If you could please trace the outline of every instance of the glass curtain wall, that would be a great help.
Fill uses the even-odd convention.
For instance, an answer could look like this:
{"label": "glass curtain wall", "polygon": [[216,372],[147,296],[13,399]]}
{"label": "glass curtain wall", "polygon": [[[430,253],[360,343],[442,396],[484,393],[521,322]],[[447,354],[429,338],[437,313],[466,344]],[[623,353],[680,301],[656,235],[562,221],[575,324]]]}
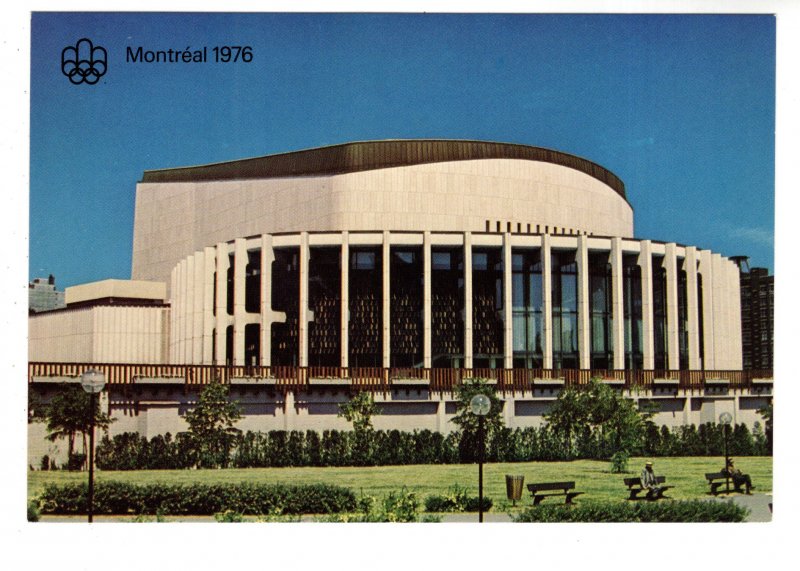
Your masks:
{"label": "glass curtain wall", "polygon": [[310,366],[319,366],[338,367],[341,361],[341,249],[337,247],[310,248],[309,270],[308,303],[314,319],[309,323],[309,341],[308,362]]}
{"label": "glass curtain wall", "polygon": [[642,311],[642,281],[641,268],[638,264],[638,255],[623,255],[623,308],[625,343],[625,368],[629,370],[641,370],[643,366],[643,334]]}
{"label": "glass curtain wall", "polygon": [[681,268],[678,273],[678,327],[679,349],[679,369],[684,370],[689,370],[688,339],[688,305],[687,274],[685,269]]}
{"label": "glass curtain wall", "polygon": [[431,253],[431,320],[432,366],[436,368],[459,368],[463,365],[464,342],[464,269],[462,248],[432,248]]}
{"label": "glass curtain wall", "polygon": [[551,292],[552,305],[553,345],[553,369],[579,369],[578,353],[578,342],[577,279],[577,265],[574,251],[552,251],[551,255],[552,267]]}
{"label": "glass curtain wall", "polygon": [[299,247],[274,249],[275,259],[272,264],[271,273],[272,310],[286,313],[286,321],[282,323],[273,323],[271,330],[271,362],[273,366],[297,366],[299,362]]}
{"label": "glass curtain wall", "polygon": [[704,329],[704,316],[703,281],[703,276],[698,271],[697,276],[697,291],[698,313],[698,332],[700,368],[701,370],[705,370],[705,362],[704,357],[705,353],[704,346],[705,342]]}
{"label": "glass curtain wall", "polygon": [[423,363],[423,269],[421,248],[391,248],[390,285],[390,315],[391,319],[390,344],[390,362],[392,367],[422,367]]}
{"label": "glass curtain wall", "polygon": [[664,260],[664,256],[652,256],[652,284],[653,304],[654,368],[657,370],[663,370],[667,369],[667,306],[666,291],[667,286],[666,271],[663,264]]}
{"label": "glass curtain wall", "polygon": [[512,301],[513,323],[513,363],[515,368],[543,368],[543,349],[544,343],[543,314],[544,308],[542,284],[542,267],[540,250],[515,250],[512,255]]}
{"label": "glass curtain wall", "polygon": [[253,250],[247,252],[247,263],[245,271],[245,308],[248,313],[252,313],[259,314],[261,309],[261,250]]}
{"label": "glass curtain wall", "polygon": [[498,248],[474,248],[472,254],[473,272],[473,317],[473,367],[478,368],[491,368],[502,367],[504,348],[504,329],[502,317],[503,301],[503,276],[502,251]]}
{"label": "glass curtain wall", "polygon": [[590,368],[607,370],[613,368],[613,321],[612,298],[612,273],[608,252],[590,252],[588,257],[589,263],[589,305],[591,328],[591,345]]}
{"label": "glass curtain wall", "polygon": [[382,367],[382,280],[382,247],[357,248],[350,248],[349,289],[349,366],[354,367]]}

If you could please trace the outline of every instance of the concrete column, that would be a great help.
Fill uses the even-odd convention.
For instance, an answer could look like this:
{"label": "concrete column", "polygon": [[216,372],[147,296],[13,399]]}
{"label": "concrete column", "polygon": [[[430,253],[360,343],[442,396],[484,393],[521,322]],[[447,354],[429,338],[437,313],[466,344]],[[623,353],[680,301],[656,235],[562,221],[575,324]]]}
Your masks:
{"label": "concrete column", "polygon": [[202,363],[206,365],[212,365],[213,339],[213,331],[215,323],[215,319],[213,313],[214,301],[214,274],[216,265],[215,254],[215,249],[212,247],[205,247],[203,254],[204,258],[203,271],[203,282],[202,343]]}
{"label": "concrete column", "polygon": [[504,399],[501,400],[502,404],[502,413],[505,426],[512,429],[516,427],[515,418],[515,399],[513,394],[507,393]]}
{"label": "concrete column", "polygon": [[584,234],[578,236],[578,246],[576,251],[578,296],[578,336],[579,368],[584,369],[591,369],[590,311],[589,288],[588,236]]}
{"label": "concrete column", "polygon": [[345,230],[342,234],[341,263],[341,331],[340,335],[341,345],[341,366],[345,368],[349,366],[349,233]]}
{"label": "concrete column", "polygon": [[260,364],[263,366],[271,366],[271,332],[272,290],[271,285],[272,265],[275,259],[271,235],[262,235],[261,240],[260,263],[261,263],[260,292],[260,300],[261,304],[260,311]]}
{"label": "concrete column", "polygon": [[192,287],[194,292],[193,313],[193,343],[191,364],[203,364],[204,322],[205,280],[205,251],[199,251],[194,254],[194,274],[192,280]]}
{"label": "concrete column", "polygon": [[107,415],[111,415],[110,402],[110,394],[107,388],[101,391],[98,395],[98,404],[100,411]]}
{"label": "concrete column", "polygon": [[513,305],[512,301],[512,259],[511,234],[507,232],[503,234],[503,248],[502,252],[503,274],[503,308],[504,330],[504,368],[508,369],[513,368],[513,316],[512,309]]}
{"label": "concrete column", "polygon": [[426,230],[423,234],[423,368],[430,368],[432,365],[432,263],[431,240],[431,232]]}
{"label": "concrete column", "polygon": [[293,430],[295,425],[295,421],[297,414],[295,403],[295,396],[293,391],[288,391],[285,393],[284,404],[284,430],[289,431]]}
{"label": "concrete column", "polygon": [[299,337],[298,341],[299,347],[299,365],[302,367],[308,366],[308,345],[309,321],[313,318],[308,308],[309,285],[308,284],[310,255],[307,232],[301,232],[300,237],[299,270]]}
{"label": "concrete column", "polygon": [[185,258],[179,264],[178,285],[178,362],[182,364],[186,362],[187,326],[187,281],[187,267],[188,263]]}
{"label": "concrete column", "polygon": [[465,232],[464,235],[464,291],[465,295],[464,328],[464,368],[472,368],[473,364],[473,340],[472,317],[473,308],[472,300],[473,296],[472,269],[472,240],[471,232]]}
{"label": "concrete column", "polygon": [[643,340],[643,369],[648,370],[654,369],[654,333],[652,287],[653,287],[652,266],[651,242],[647,239],[640,242],[641,248],[638,263],[641,269],[642,289],[642,318]]}
{"label": "concrete column", "polygon": [[286,317],[285,312],[277,312],[272,309],[272,266],[275,258],[272,235],[261,235],[261,260],[262,274],[261,278],[260,339],[260,354],[261,366],[271,366],[271,333],[272,323],[285,323]]}
{"label": "concrete column", "polygon": [[612,274],[612,329],[613,351],[613,368],[619,370],[624,369],[625,354],[624,333],[624,307],[623,292],[624,270],[622,250],[622,239],[614,236],[611,241],[610,263]]}
{"label": "concrete column", "polygon": [[177,308],[178,302],[176,298],[177,286],[177,275],[178,271],[177,266],[172,269],[170,276],[170,303],[169,322],[170,326],[169,345],[169,363],[177,363],[177,312]]}
{"label": "concrete column", "polygon": [[542,241],[541,255],[542,265],[543,317],[544,340],[543,369],[553,369],[553,333],[552,310],[552,270],[551,247],[551,239],[549,234],[542,234]]}
{"label": "concrete column", "polygon": [[227,272],[229,265],[229,257],[227,244],[223,243],[218,243],[216,247],[216,299],[215,303],[216,313],[216,365],[226,365],[226,330],[229,323],[229,318],[227,312]]}
{"label": "concrete column", "polygon": [[711,257],[713,272],[713,302],[715,319],[714,322],[714,347],[715,369],[724,369],[726,365],[725,350],[727,342],[729,321],[727,311],[727,299],[724,289],[724,270],[721,257],[719,253],[713,253]]}
{"label": "concrete column", "polygon": [[237,238],[234,243],[234,336],[233,365],[245,365],[244,355],[245,345],[245,336],[246,314],[245,303],[246,281],[246,267],[248,259],[247,253],[246,242],[245,238]]}
{"label": "concrete column", "polygon": [[687,278],[686,282],[687,286],[687,313],[688,321],[687,325],[688,347],[688,364],[690,370],[697,370],[701,367],[699,351],[699,328],[697,282],[697,249],[693,246],[686,247],[684,263],[684,268]]}
{"label": "concrete column", "polygon": [[687,391],[685,394],[684,404],[682,412],[683,413],[682,424],[687,425],[692,424],[691,419],[692,414],[691,413],[692,398],[689,395]]}
{"label": "concrete column", "polygon": [[390,367],[391,361],[391,322],[390,271],[391,256],[390,245],[390,233],[384,230],[383,235],[382,262],[382,293],[383,349],[383,367]]}
{"label": "concrete column", "polygon": [[728,279],[730,294],[730,305],[731,319],[730,330],[730,362],[728,367],[735,370],[739,370],[743,367],[742,349],[741,310],[741,295],[739,271],[737,265],[730,261],[727,261],[729,270]]}
{"label": "concrete column", "polygon": [[714,299],[715,295],[714,288],[714,274],[712,264],[712,253],[708,250],[701,250],[699,253],[700,262],[699,267],[699,272],[702,277],[703,317],[704,338],[698,341],[703,342],[705,362],[702,365],[704,370],[712,370],[716,368],[715,359],[715,326]]}
{"label": "concrete column", "polygon": [[665,246],[665,256],[664,261],[666,272],[667,325],[667,364],[669,369],[674,370],[679,370],[678,299],[678,281],[677,268],[676,243],[667,243]]}
{"label": "concrete column", "polygon": [[436,428],[437,432],[442,433],[446,433],[446,402],[444,394],[440,394],[440,399],[437,403],[436,422]]}

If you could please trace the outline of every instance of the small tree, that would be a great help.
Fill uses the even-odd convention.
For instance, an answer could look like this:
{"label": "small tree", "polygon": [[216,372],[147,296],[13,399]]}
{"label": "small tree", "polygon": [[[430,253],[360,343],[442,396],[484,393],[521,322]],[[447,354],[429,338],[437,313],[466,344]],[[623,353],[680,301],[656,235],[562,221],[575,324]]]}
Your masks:
{"label": "small tree", "polygon": [[355,432],[373,430],[372,417],[379,414],[377,407],[371,394],[367,392],[360,392],[346,403],[339,404],[339,410],[338,417],[342,417],[353,424],[353,428]]}
{"label": "small tree", "polygon": [[503,427],[502,412],[503,402],[497,397],[496,388],[485,379],[477,378],[462,379],[462,384],[457,385],[454,392],[457,402],[456,414],[451,421],[460,428],[459,454],[462,462],[472,462],[477,461],[479,421],[477,416],[470,411],[470,400],[478,394],[484,394],[490,399],[491,405],[489,413],[484,417],[484,437],[488,442],[492,441],[499,430]]}
{"label": "small tree", "polygon": [[75,440],[78,435],[82,435],[82,446],[84,458],[87,452],[87,437],[92,425],[92,413],[94,417],[95,428],[106,430],[113,420],[107,414],[100,412],[99,399],[94,399],[94,411],[91,410],[91,396],[78,385],[66,385],[55,395],[44,409],[44,414],[49,440],[53,442],[64,437],[68,444],[68,458],[74,457]]}
{"label": "small tree", "polygon": [[339,405],[338,417],[343,417],[353,425],[354,439],[352,453],[354,462],[359,465],[368,465],[373,463],[374,455],[374,433],[372,423],[372,417],[380,413],[374,401],[372,394],[367,392],[360,392],[347,402]]}
{"label": "small tree", "polygon": [[640,411],[633,400],[625,398],[615,390],[594,378],[586,387],[569,387],[562,391],[545,416],[546,421],[553,431],[562,436],[567,459],[572,457],[574,439],[577,434],[586,432],[588,426],[589,431],[598,432],[600,451],[605,457],[613,459],[613,471],[625,471],[629,455],[641,446],[645,427],[645,421],[653,415],[651,410]]}
{"label": "small tree", "polygon": [[573,440],[579,432],[590,425],[590,412],[592,404],[588,398],[588,391],[570,387],[561,391],[556,401],[551,405],[544,418],[554,433],[562,436],[563,448],[566,459],[571,459],[573,455]]}
{"label": "small tree", "polygon": [[198,404],[190,411],[185,416],[197,456],[197,464],[202,467],[212,467],[227,466],[231,445],[235,436],[240,431],[233,426],[242,416],[237,402],[231,402],[228,398],[229,391],[227,386],[219,383],[211,383],[201,391]]}
{"label": "small tree", "polygon": [[767,451],[770,456],[773,452],[773,404],[771,403],[757,410],[764,420],[764,432],[766,439]]}

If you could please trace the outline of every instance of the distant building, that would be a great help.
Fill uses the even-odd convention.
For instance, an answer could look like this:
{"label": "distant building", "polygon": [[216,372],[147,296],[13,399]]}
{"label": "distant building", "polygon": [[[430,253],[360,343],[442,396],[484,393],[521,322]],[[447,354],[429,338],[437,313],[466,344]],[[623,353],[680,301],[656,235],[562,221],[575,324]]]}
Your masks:
{"label": "distant building", "polygon": [[62,294],[62,309],[29,316],[29,359],[33,361],[109,363],[164,363],[167,345],[168,305],[165,301],[166,289],[164,283],[110,279],[71,287]]}
{"label": "distant building", "polygon": [[774,276],[770,276],[766,268],[749,267],[748,257],[743,256],[731,258],[738,263],[740,268],[743,368],[748,369],[773,369],[774,323]]}
{"label": "distant building", "polygon": [[35,278],[29,284],[29,313],[38,313],[48,311],[65,307],[65,295],[63,291],[56,291],[55,277],[51,274],[46,278]]}

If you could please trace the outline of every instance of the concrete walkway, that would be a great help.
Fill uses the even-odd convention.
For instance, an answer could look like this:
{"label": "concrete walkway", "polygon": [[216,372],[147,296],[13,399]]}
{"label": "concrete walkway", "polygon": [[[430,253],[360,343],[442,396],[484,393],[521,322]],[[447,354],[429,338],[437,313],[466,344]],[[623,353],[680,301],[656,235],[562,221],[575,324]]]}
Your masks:
{"label": "concrete walkway", "polygon": [[[753,493],[753,495],[731,494],[729,498],[737,504],[750,509],[750,514],[746,520],[748,522],[770,522],[772,519],[772,513],[769,506],[773,500],[771,494],[763,494]],[[718,499],[724,501],[729,499],[721,495]]]}

